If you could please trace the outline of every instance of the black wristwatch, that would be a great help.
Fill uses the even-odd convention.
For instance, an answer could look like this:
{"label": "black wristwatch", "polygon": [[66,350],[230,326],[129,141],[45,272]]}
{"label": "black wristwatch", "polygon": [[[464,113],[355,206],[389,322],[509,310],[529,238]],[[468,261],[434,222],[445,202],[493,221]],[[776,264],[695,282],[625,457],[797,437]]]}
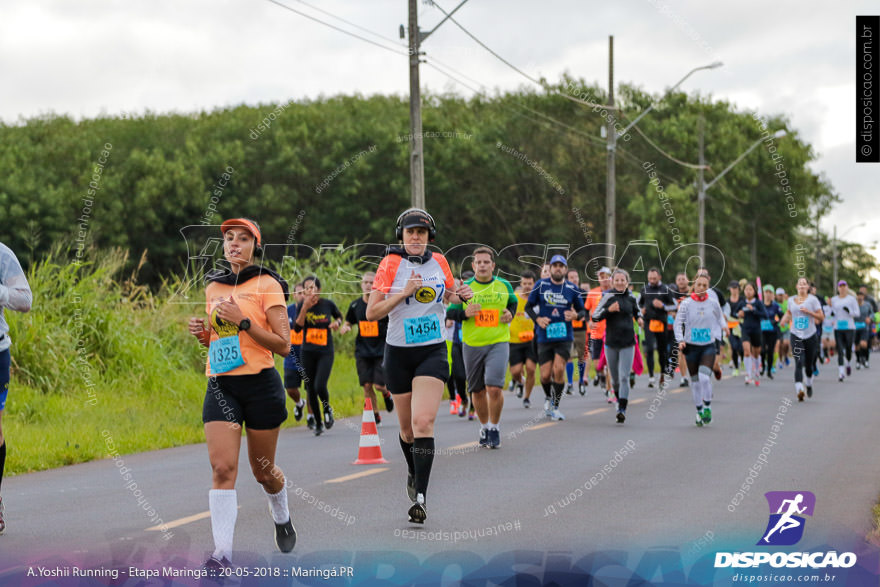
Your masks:
{"label": "black wristwatch", "polygon": [[242,331],[246,331],[251,327],[251,323],[249,319],[248,318],[244,318],[239,324],[239,330]]}

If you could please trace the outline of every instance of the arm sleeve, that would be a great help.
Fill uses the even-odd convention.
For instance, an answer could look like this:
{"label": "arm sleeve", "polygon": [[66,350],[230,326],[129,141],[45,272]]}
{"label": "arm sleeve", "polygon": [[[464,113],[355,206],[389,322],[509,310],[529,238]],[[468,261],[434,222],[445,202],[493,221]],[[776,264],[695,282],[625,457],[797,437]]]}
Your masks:
{"label": "arm sleeve", "polygon": [[679,307],[674,320],[673,331],[677,343],[684,342],[684,327],[689,304],[685,300]]}
{"label": "arm sleeve", "polygon": [[467,319],[462,304],[450,304],[447,309],[446,314],[446,319],[462,322]]}
{"label": "arm sleeve", "polygon": [[0,308],[4,307],[21,312],[27,312],[31,309],[32,301],[32,293],[24,273],[17,259],[10,249],[4,246],[0,251]]}
{"label": "arm sleeve", "polygon": [[594,322],[599,322],[605,319],[606,310],[605,308],[607,300],[613,296],[607,295],[603,295],[602,299],[598,303],[595,309],[592,314],[591,319]]}
{"label": "arm sleeve", "polygon": [[518,304],[518,300],[514,292],[512,285],[506,280],[502,278],[502,282],[506,285],[508,296],[508,300],[506,308],[512,316],[515,316]]}
{"label": "arm sleeve", "polygon": [[528,301],[524,309],[526,314],[534,321],[536,321],[538,317],[538,313],[534,310],[535,306]]}
{"label": "arm sleeve", "polygon": [[664,310],[668,312],[677,310],[677,306],[675,302],[675,299],[667,287],[666,292],[664,296]]}
{"label": "arm sleeve", "polygon": [[355,314],[355,305],[356,301],[351,303],[348,309],[345,317],[345,321],[350,324],[354,325],[358,322],[357,318]]}

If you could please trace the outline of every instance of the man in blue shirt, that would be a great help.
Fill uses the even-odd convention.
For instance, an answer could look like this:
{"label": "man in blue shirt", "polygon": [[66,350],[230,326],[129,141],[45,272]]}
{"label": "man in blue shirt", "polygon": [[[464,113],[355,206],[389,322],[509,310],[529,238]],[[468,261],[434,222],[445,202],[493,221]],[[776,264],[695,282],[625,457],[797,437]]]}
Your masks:
{"label": "man in blue shirt", "polygon": [[577,319],[583,320],[587,317],[580,289],[564,278],[568,269],[566,259],[561,255],[554,255],[550,262],[550,277],[541,279],[530,292],[525,311],[537,326],[536,330],[541,381],[546,397],[544,406],[545,414],[555,420],[564,420],[564,416],[559,410],[559,403],[564,389],[565,367],[569,357],[573,339],[572,320]]}

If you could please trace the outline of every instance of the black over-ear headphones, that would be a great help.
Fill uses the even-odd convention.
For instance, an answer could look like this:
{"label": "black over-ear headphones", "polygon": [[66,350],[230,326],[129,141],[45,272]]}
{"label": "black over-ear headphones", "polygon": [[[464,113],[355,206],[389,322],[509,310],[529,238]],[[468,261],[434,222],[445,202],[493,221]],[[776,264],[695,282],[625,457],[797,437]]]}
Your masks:
{"label": "black over-ear headphones", "polygon": [[399,216],[396,223],[396,237],[399,241],[403,239],[403,220],[410,215],[415,215],[419,216],[423,219],[423,223],[421,225],[428,229],[429,237],[429,241],[434,241],[436,236],[436,226],[433,217],[423,209],[414,207],[406,210],[402,213]]}

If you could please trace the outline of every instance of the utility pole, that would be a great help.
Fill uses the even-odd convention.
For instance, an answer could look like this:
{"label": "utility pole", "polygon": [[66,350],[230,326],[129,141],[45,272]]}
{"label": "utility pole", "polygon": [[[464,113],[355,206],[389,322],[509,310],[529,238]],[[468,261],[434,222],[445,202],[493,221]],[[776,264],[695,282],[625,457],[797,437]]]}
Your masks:
{"label": "utility pole", "polygon": [[419,73],[421,34],[418,27],[418,18],[417,0],[408,0],[409,29],[409,66],[410,88],[410,144],[411,148],[410,161],[411,183],[411,206],[425,209],[424,168],[422,126],[420,103],[420,82]]}
{"label": "utility pole", "polygon": [[838,272],[837,249],[837,229],[835,223],[833,230],[832,248],[833,268],[833,280],[832,291],[836,292],[837,285],[838,281]]}
{"label": "utility pole", "polygon": [[[617,133],[612,122],[613,118],[610,115],[607,119],[607,152],[606,215],[607,234],[606,255],[613,263],[616,234],[616,217],[615,213],[616,205],[616,181],[615,162]],[[613,112],[614,106],[613,45],[613,35],[609,35],[609,87],[608,100],[609,110]]]}
{"label": "utility pole", "polygon": [[704,144],[704,118],[702,113],[699,118],[699,158],[698,181],[698,236],[700,264],[706,266],[706,258],[705,243],[706,239],[705,230],[705,207],[706,189],[704,179],[704,167],[705,163]]}

